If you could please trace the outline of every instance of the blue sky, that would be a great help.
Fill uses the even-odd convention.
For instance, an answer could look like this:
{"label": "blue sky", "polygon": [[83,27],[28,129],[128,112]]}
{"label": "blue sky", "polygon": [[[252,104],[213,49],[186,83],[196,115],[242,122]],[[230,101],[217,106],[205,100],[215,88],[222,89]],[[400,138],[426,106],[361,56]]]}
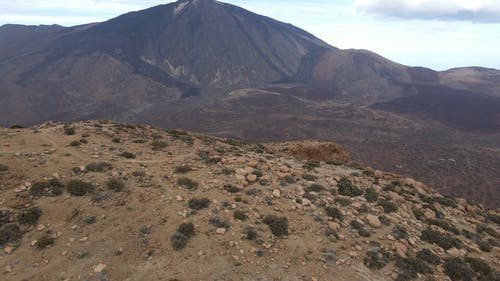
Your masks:
{"label": "blue sky", "polygon": [[[424,66],[439,70],[465,66],[482,66],[500,69],[500,1],[496,0],[318,0],[305,1],[291,0],[228,0],[224,1],[273,18],[293,24],[312,33],[332,45],[341,48],[369,49],[399,63],[416,66]],[[159,4],[164,4],[169,1],[143,0],[16,0],[0,2],[0,25],[7,23],[34,24],[58,24],[67,26],[106,20],[126,12],[145,8]]]}

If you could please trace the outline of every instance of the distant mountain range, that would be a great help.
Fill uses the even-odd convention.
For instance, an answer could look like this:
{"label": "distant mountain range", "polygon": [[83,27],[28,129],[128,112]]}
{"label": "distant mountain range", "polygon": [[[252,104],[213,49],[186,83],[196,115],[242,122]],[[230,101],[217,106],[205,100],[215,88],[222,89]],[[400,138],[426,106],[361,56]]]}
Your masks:
{"label": "distant mountain range", "polygon": [[403,66],[366,50],[341,50],[292,25],[261,16],[235,6],[211,0],[191,0],[177,2],[125,14],[105,22],[71,27],[6,25],[0,27],[0,125],[9,126],[13,124],[31,125],[49,120],[72,121],[87,119],[109,119],[181,128],[256,141],[311,139],[333,140],[347,146],[355,160],[383,169],[413,176],[443,191],[498,206],[500,177],[500,70],[473,67],[439,72],[424,68]]}

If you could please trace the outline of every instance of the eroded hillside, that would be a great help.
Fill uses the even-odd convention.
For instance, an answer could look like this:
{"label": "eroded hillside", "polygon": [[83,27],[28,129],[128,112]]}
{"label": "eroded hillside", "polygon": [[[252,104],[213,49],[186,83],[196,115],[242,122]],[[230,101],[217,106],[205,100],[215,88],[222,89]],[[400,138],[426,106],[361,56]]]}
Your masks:
{"label": "eroded hillside", "polygon": [[[445,197],[414,180],[345,163],[348,155],[337,145],[320,143],[255,145],[172,130],[159,130],[146,126],[125,125],[102,121],[91,121],[73,124],[46,124],[27,129],[0,129],[0,247],[1,280],[413,280],[498,280],[500,265],[499,231],[500,215],[497,211],[467,204],[464,200]],[[293,156],[317,158],[318,151],[331,157],[320,160],[300,160]]]}

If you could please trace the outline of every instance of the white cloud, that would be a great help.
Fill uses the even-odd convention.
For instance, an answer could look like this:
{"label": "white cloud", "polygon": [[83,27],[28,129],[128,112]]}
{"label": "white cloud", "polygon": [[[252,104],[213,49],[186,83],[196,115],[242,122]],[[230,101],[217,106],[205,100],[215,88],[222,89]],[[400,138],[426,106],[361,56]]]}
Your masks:
{"label": "white cloud", "polygon": [[358,10],[379,16],[406,19],[426,19],[451,20],[481,22],[500,22],[500,1],[496,0],[357,0],[356,3]]}

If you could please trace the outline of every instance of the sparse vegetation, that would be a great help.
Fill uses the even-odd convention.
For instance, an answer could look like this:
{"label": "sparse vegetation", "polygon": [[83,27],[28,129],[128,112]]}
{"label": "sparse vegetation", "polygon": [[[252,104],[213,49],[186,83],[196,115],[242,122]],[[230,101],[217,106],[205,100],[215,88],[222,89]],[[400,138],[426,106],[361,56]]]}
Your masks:
{"label": "sparse vegetation", "polygon": [[396,260],[396,265],[404,274],[404,278],[405,279],[401,278],[396,279],[402,281],[407,280],[412,280],[418,277],[418,274],[425,274],[432,273],[432,268],[428,265],[422,260],[418,258],[400,258]]}
{"label": "sparse vegetation", "polygon": [[68,192],[73,196],[83,196],[91,193],[95,190],[92,184],[79,180],[71,180],[67,185],[66,187]]}
{"label": "sparse vegetation", "polygon": [[244,233],[245,235],[247,240],[255,240],[257,238],[258,234],[254,227],[247,227],[244,229]]}
{"label": "sparse vegetation", "polygon": [[325,207],[325,210],[326,214],[334,220],[336,219],[340,221],[343,221],[343,216],[341,212],[338,208],[332,207]]}
{"label": "sparse vegetation", "polygon": [[0,246],[4,246],[8,243],[16,242],[20,240],[22,238],[23,234],[23,233],[17,224],[7,224],[0,227]]}
{"label": "sparse vegetation", "polygon": [[279,217],[275,215],[268,215],[264,217],[263,222],[267,225],[268,225],[271,231],[274,235],[279,237],[282,236],[288,235],[288,219],[285,217]]}
{"label": "sparse vegetation", "polygon": [[31,208],[23,210],[17,215],[18,222],[21,224],[34,225],[37,223],[42,214],[42,210],[40,208],[36,207],[31,207]]}
{"label": "sparse vegetation", "polygon": [[427,242],[436,244],[442,248],[446,250],[447,250],[453,247],[457,248],[461,248],[462,244],[462,242],[458,239],[453,237],[447,236],[431,229],[427,229],[423,231],[422,232],[421,239]]}
{"label": "sparse vegetation", "polygon": [[195,229],[194,224],[189,222],[190,223],[184,223],[180,224],[177,230],[180,233],[184,234],[187,238],[194,236],[195,232]]}
{"label": "sparse vegetation", "polygon": [[185,165],[181,165],[183,166],[179,166],[175,167],[174,172],[174,173],[179,174],[185,174],[193,170],[191,166]]}
{"label": "sparse vegetation", "polygon": [[441,261],[440,257],[430,250],[431,249],[423,249],[416,254],[416,257],[432,265],[437,265],[441,263]]}
{"label": "sparse vegetation", "polygon": [[185,177],[182,177],[177,180],[177,184],[186,188],[190,190],[195,190],[199,187],[199,183],[189,178]]}
{"label": "sparse vegetation", "polygon": [[47,235],[42,235],[44,236],[39,237],[36,242],[35,246],[39,249],[43,249],[49,246],[54,244],[55,240],[55,239]]}
{"label": "sparse vegetation", "polygon": [[0,165],[0,173],[9,171],[9,167],[5,165],[1,164]]}
{"label": "sparse vegetation", "polygon": [[381,248],[377,247],[367,252],[366,255],[363,260],[365,265],[370,268],[379,270],[386,266],[392,257],[390,253],[390,252],[387,251]]}
{"label": "sparse vegetation", "polygon": [[230,193],[237,193],[241,191],[241,189],[235,186],[228,184],[226,185],[224,185],[224,190]]}
{"label": "sparse vegetation", "polygon": [[218,228],[222,228],[229,229],[230,227],[230,223],[226,219],[219,217],[213,217],[209,219],[209,223]]}
{"label": "sparse vegetation", "polygon": [[[308,181],[315,181],[319,178],[318,177],[310,174],[305,174],[301,177],[304,179]],[[285,181],[289,182],[288,181],[285,176]],[[290,182],[293,183],[295,182]]]}
{"label": "sparse vegetation", "polygon": [[156,140],[151,143],[151,149],[156,151],[159,150],[160,150],[167,147],[168,145],[169,144],[165,141]]}
{"label": "sparse vegetation", "polygon": [[245,221],[248,217],[246,213],[247,212],[245,212],[241,210],[235,210],[233,214],[234,218],[241,221]]}
{"label": "sparse vegetation", "polygon": [[311,160],[307,162],[303,165],[303,168],[309,170],[313,170],[313,169],[321,167],[321,163],[319,161],[313,160]]}
{"label": "sparse vegetation", "polygon": [[456,280],[471,281],[473,277],[473,272],[471,268],[466,262],[459,258],[450,258],[445,261],[444,266],[445,272],[451,279],[455,281]]}
{"label": "sparse vegetation", "polygon": [[75,135],[76,132],[74,128],[72,127],[66,127],[62,130],[64,130],[64,134],[69,135]]}
{"label": "sparse vegetation", "polygon": [[107,188],[116,192],[119,192],[123,190],[125,186],[125,183],[121,180],[114,178],[111,179],[106,182],[106,184]]}
{"label": "sparse vegetation", "polygon": [[86,170],[93,172],[106,172],[112,169],[113,168],[112,164],[105,162],[94,162],[86,165]]}
{"label": "sparse vegetation", "polygon": [[386,213],[388,213],[397,212],[398,208],[397,204],[389,200],[385,199],[382,199],[378,201],[378,205],[382,207]]}
{"label": "sparse vegetation", "polygon": [[136,157],[136,155],[132,153],[128,152],[124,152],[120,154],[120,156],[128,159],[135,159]]}
{"label": "sparse vegetation", "polygon": [[193,198],[188,201],[188,207],[194,210],[200,210],[209,207],[211,202],[210,201],[208,198]]}
{"label": "sparse vegetation", "polygon": [[337,184],[339,194],[346,196],[354,197],[359,196],[363,194],[363,191],[357,187],[353,185],[351,181],[347,178],[343,177]]}
{"label": "sparse vegetation", "polygon": [[33,183],[33,184],[30,188],[30,194],[35,197],[38,197],[43,195],[58,196],[62,194],[62,191],[64,187],[64,184],[57,179],[56,180],[55,178],[48,181],[42,181]]}
{"label": "sparse vegetation", "polygon": [[317,183],[310,185],[307,187],[305,189],[306,192],[320,192],[326,189],[325,188],[325,187],[319,184],[315,184]]}
{"label": "sparse vegetation", "polygon": [[178,232],[177,232],[173,234],[170,239],[172,247],[176,250],[180,250],[186,247],[189,239],[185,234]]}
{"label": "sparse vegetation", "polygon": [[370,187],[371,188],[366,189],[365,198],[366,198],[368,202],[377,202],[379,195],[374,188]]}

